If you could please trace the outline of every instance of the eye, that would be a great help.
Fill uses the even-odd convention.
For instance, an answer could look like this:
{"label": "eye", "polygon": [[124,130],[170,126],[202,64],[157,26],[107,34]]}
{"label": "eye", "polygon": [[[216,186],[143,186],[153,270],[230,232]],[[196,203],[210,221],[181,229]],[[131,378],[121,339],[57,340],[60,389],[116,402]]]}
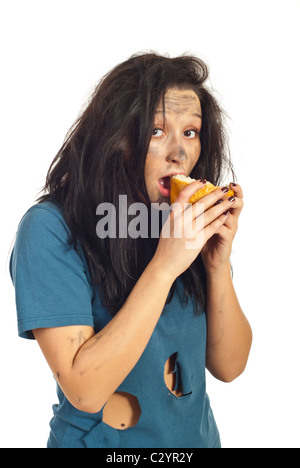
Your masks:
{"label": "eye", "polygon": [[190,129],[192,130],[188,130],[184,132],[184,134],[187,138],[192,139],[197,138],[195,137],[199,136],[200,132]]}
{"label": "eye", "polygon": [[162,137],[164,132],[163,131],[162,129],[154,128],[152,134],[153,137],[157,138]]}

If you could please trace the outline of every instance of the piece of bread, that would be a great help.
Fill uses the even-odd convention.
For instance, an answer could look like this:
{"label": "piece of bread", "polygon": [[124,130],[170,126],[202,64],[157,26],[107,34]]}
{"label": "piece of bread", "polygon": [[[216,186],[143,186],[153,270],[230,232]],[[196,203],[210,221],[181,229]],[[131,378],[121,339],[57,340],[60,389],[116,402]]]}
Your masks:
{"label": "piece of bread", "polygon": [[[171,183],[170,200],[172,205],[183,188],[196,180],[189,177],[179,174],[171,177]],[[209,193],[220,187],[218,187],[207,181],[204,187],[196,192],[190,199],[189,202],[193,204]],[[234,196],[234,192],[227,186],[229,190],[224,197]]]}

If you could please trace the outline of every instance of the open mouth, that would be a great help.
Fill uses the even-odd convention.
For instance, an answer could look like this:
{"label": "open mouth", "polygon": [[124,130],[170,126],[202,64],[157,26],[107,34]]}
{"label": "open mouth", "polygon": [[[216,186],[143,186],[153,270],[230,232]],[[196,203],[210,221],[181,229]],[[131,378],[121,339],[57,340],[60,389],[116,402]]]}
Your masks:
{"label": "open mouth", "polygon": [[170,195],[171,184],[170,179],[171,176],[167,176],[167,177],[160,178],[158,181],[158,187],[161,193],[164,197],[169,197]]}

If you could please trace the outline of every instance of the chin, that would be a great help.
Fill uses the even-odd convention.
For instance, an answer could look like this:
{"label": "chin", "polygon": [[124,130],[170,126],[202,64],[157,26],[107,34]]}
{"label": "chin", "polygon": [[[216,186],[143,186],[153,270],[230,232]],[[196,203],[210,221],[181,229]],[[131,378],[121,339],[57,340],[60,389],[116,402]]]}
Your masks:
{"label": "chin", "polygon": [[169,206],[171,205],[170,199],[169,197],[165,197],[161,195],[159,195],[154,203],[153,201],[152,203],[164,204],[163,203],[170,205]]}
{"label": "chin", "polygon": [[158,193],[153,194],[155,193],[149,195],[149,198],[152,204],[157,203],[159,204],[166,203],[170,205],[170,197],[166,197],[162,195],[162,194],[158,192]]}

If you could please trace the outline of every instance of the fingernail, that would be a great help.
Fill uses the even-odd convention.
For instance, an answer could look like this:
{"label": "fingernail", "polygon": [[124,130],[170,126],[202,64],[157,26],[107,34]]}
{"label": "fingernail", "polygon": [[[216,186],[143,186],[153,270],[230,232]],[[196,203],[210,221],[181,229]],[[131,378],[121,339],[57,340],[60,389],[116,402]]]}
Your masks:
{"label": "fingernail", "polygon": [[199,182],[203,183],[201,184],[206,184],[207,180],[205,179],[199,179]]}
{"label": "fingernail", "polygon": [[226,216],[230,214],[230,211],[228,210],[223,214]]}
{"label": "fingernail", "polygon": [[231,181],[231,185],[235,187],[237,186],[237,184],[232,182]]}
{"label": "fingernail", "polygon": [[218,200],[215,204],[215,206],[216,206],[223,202],[223,199]]}
{"label": "fingernail", "polygon": [[233,196],[232,196],[228,198],[228,201],[232,202],[235,201],[235,197]]}
{"label": "fingernail", "polygon": [[224,186],[226,187],[221,188],[221,189],[223,193],[227,193],[229,191],[228,187]]}

